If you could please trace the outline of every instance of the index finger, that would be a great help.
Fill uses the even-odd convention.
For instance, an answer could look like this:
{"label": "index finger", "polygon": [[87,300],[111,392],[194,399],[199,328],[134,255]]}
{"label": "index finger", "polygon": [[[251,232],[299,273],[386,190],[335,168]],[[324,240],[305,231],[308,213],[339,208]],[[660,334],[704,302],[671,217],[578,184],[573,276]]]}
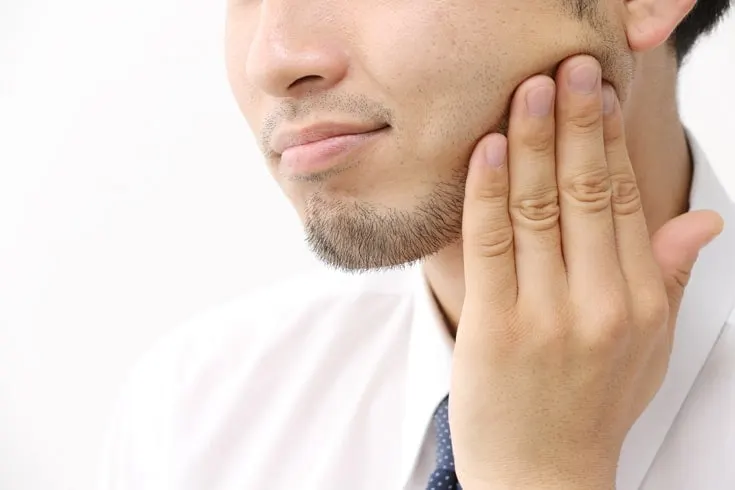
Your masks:
{"label": "index finger", "polygon": [[493,133],[483,138],[478,144],[471,157],[466,185],[462,227],[466,296],[478,301],[490,303],[501,311],[507,311],[515,305],[517,298],[517,282],[513,233],[509,212],[509,182],[507,149],[508,143],[505,136]]}

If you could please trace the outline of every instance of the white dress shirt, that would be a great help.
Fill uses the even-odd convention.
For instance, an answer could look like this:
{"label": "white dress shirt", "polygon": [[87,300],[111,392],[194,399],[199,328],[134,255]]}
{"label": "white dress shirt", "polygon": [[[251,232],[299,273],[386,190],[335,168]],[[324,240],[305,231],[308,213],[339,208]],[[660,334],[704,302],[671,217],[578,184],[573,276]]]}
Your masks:
{"label": "white dress shirt", "polygon": [[[265,289],[199,315],[159,341],[136,365],[120,395],[104,454],[101,478],[102,490],[424,490],[434,463],[434,432],[431,415],[449,389],[453,342],[435,305],[420,267],[395,272],[348,275],[330,271],[299,277],[272,288]],[[695,267],[681,307],[669,371],[662,388],[629,433],[619,463],[617,490],[735,490],[735,208],[696,144],[692,140],[695,168],[690,201],[691,209],[716,209],[727,222],[723,234],[703,250]]]}

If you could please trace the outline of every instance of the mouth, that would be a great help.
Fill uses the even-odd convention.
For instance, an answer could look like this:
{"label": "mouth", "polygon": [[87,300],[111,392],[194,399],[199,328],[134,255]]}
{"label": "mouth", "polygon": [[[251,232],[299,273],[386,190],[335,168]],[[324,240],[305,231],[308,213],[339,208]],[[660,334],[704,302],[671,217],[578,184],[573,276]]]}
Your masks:
{"label": "mouth", "polygon": [[371,143],[382,138],[390,129],[389,125],[378,129],[364,133],[340,135],[305,144],[290,147],[284,150],[280,157],[279,167],[281,174],[289,178],[297,179],[331,170],[340,165],[347,163],[347,156],[364,149]]}

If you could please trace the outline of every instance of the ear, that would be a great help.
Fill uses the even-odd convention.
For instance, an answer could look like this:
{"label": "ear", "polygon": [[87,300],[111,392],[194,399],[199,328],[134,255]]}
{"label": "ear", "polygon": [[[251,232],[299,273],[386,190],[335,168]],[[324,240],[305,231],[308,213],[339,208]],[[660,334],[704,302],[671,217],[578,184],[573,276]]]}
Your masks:
{"label": "ear", "polygon": [[676,28],[693,8],[697,0],[624,0],[628,13],[626,21],[626,33],[631,50],[641,52],[650,50],[659,46],[667,41]]}

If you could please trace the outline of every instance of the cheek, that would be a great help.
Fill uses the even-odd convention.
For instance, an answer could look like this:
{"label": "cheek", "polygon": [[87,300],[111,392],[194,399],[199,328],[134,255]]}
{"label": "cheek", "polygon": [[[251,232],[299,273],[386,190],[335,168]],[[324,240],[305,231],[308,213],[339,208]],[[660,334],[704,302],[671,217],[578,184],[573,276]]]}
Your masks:
{"label": "cheek", "polygon": [[409,92],[414,92],[419,97],[444,97],[446,92],[456,96],[468,90],[474,96],[485,93],[492,97],[499,91],[510,92],[526,77],[549,70],[564,57],[584,49],[582,27],[578,21],[559,12],[558,1],[528,1],[522,7],[511,5],[506,1],[428,0],[422,2],[410,1],[398,6],[392,5],[389,13],[381,6],[363,14],[356,29],[360,34],[357,50],[366,70],[373,73],[384,88],[395,93],[397,103],[401,103]]}
{"label": "cheek", "polygon": [[398,11],[392,18],[379,11],[363,18],[359,50],[363,69],[372,76],[391,107],[395,108],[397,135],[400,139],[402,155],[411,155],[417,166],[424,165],[440,173],[448,173],[465,164],[477,140],[489,132],[497,130],[505,115],[512,95],[519,84],[532,75],[551,72],[556,64],[582,47],[579,25],[573,20],[549,13],[530,16],[509,8],[492,10],[489,5],[470,12],[465,4],[460,8],[447,8],[446,4],[435,9],[411,10],[410,14]]}
{"label": "cheek", "polygon": [[226,23],[224,49],[225,55],[225,63],[228,81],[239,108],[251,126],[257,122],[254,115],[258,114],[258,103],[259,99],[256,87],[249,83],[246,69],[249,50],[252,40],[252,34],[254,27],[250,20],[253,16],[239,14],[235,11],[237,7],[230,7]]}
{"label": "cheek", "polygon": [[[360,54],[364,69],[373,75],[392,104],[403,109],[408,114],[456,118],[449,122],[496,123],[504,113],[513,91],[526,78],[539,73],[550,73],[558,63],[571,54],[585,50],[580,22],[559,13],[557,3],[554,8],[538,6],[532,1],[522,9],[496,5],[492,1],[472,2],[463,1],[457,6],[448,0],[444,2],[426,2],[430,7],[419,9],[415,6],[396,11],[391,17],[380,11],[374,12],[362,19]],[[535,8],[534,15],[528,15],[528,11]]]}
{"label": "cheek", "polygon": [[[519,60],[502,47],[508,44],[493,18],[479,19],[470,11],[443,7],[435,10],[412,8],[410,12],[387,16],[379,12],[364,20],[360,51],[364,70],[373,77],[390,106],[396,108],[394,121],[400,135],[403,151],[424,162],[446,162],[441,166],[454,167],[467,157],[474,141],[497,126],[504,113],[508,98],[518,74]],[[459,148],[461,156],[456,162]]]}

